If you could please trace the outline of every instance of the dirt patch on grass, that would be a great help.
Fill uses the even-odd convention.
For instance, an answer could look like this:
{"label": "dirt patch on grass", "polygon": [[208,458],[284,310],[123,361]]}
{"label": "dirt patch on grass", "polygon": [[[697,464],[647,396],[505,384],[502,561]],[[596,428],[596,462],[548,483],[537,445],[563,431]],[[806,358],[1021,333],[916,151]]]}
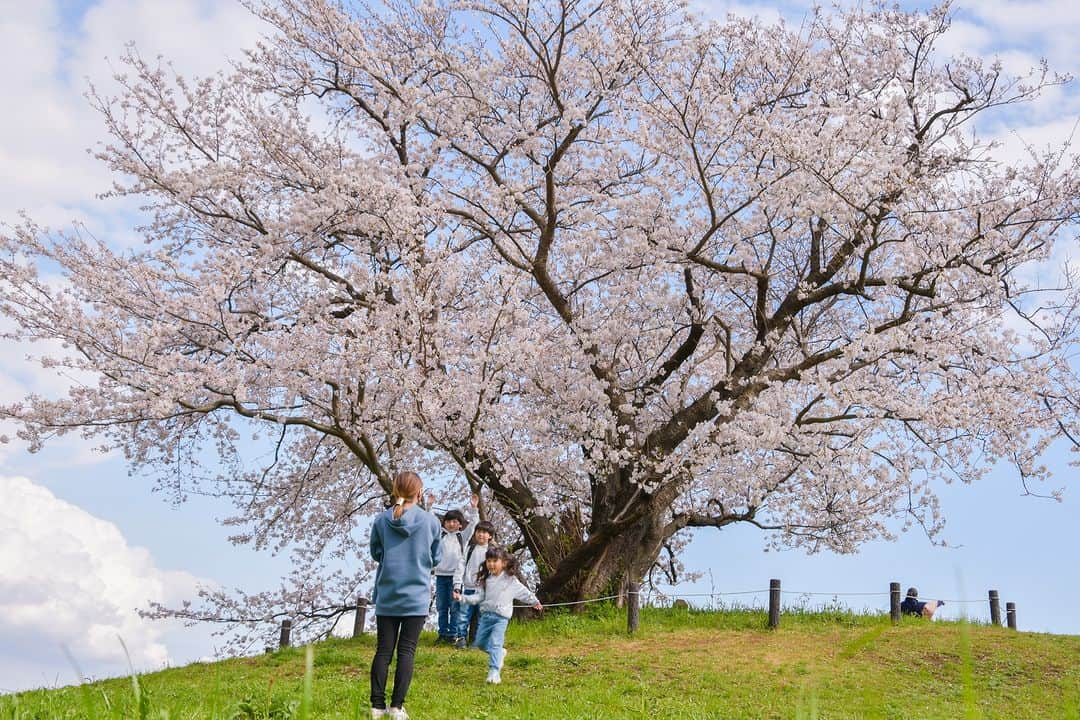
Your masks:
{"label": "dirt patch on grass", "polygon": [[800,662],[805,663],[830,662],[844,642],[850,639],[853,633],[843,632],[807,634],[803,633],[751,633],[744,630],[721,630],[709,632],[698,629],[692,631],[664,633],[662,637],[646,636],[631,638],[620,637],[605,641],[593,640],[539,645],[517,645],[518,651],[543,658],[580,658],[586,656],[616,660],[620,657],[655,657],[666,661],[675,658],[686,664],[699,664],[694,660],[720,666],[766,666],[775,668]]}
{"label": "dirt patch on grass", "polygon": [[368,678],[370,675],[370,668],[366,667],[347,666],[339,669],[339,672],[344,676],[355,679]]}

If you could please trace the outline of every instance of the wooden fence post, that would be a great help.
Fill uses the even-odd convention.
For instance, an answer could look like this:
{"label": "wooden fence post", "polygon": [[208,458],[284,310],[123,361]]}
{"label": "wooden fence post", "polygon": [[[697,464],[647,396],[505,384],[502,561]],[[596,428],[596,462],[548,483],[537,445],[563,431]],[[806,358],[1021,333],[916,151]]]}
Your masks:
{"label": "wooden fence post", "polygon": [[357,599],[357,606],[354,620],[353,637],[356,638],[361,636],[364,632],[366,621],[366,616],[369,602],[367,598],[361,597]]}
{"label": "wooden fence post", "polygon": [[890,582],[890,614],[891,620],[894,625],[900,623],[901,613],[900,607],[901,603],[901,586],[899,582]]}
{"label": "wooden fence post", "polygon": [[633,633],[638,629],[639,623],[639,585],[636,583],[629,583],[627,589],[627,627],[628,633]]}
{"label": "wooden fence post", "polygon": [[1017,630],[1016,615],[1016,606],[1014,602],[1006,602],[1006,609],[1007,623],[1010,630]]}
{"label": "wooden fence post", "polygon": [[770,579],[769,614],[769,627],[774,629],[778,627],[780,616],[780,609],[781,581],[778,579]]}
{"label": "wooden fence post", "polygon": [[282,621],[279,640],[279,649],[288,647],[290,644],[290,638],[292,623],[291,619],[286,619]]}
{"label": "wooden fence post", "polygon": [[989,599],[991,623],[995,626],[1000,626],[1001,624],[999,598],[999,594],[997,590],[989,590]]}

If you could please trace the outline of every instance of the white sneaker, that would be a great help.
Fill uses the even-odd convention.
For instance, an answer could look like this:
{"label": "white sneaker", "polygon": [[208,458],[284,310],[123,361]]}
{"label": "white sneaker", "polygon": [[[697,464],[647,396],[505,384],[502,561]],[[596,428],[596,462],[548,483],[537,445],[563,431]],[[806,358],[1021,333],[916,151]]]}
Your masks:
{"label": "white sneaker", "polygon": [[489,672],[485,681],[490,684],[497,684],[501,683],[501,678],[500,671],[492,669]]}
{"label": "white sneaker", "polygon": [[397,708],[391,707],[388,712],[388,717],[394,720],[409,720],[409,717],[404,708]]}
{"label": "white sneaker", "polygon": [[371,708],[371,716],[373,720],[386,717],[388,712],[387,710],[383,709],[375,708]]}

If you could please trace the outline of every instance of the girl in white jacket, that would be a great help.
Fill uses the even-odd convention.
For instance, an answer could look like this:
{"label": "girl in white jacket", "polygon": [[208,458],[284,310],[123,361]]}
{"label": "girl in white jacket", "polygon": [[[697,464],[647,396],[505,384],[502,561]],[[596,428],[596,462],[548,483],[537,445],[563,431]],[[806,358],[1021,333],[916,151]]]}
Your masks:
{"label": "girl in white jacket", "polygon": [[544,609],[536,596],[519,580],[517,560],[502,548],[493,546],[486,551],[484,567],[479,572],[478,593],[466,596],[456,593],[454,599],[472,605],[479,605],[480,617],[474,647],[485,650],[489,655],[489,671],[485,681],[496,684],[501,682],[501,672],[507,653],[503,646],[507,626],[512,615],[514,599],[526,603],[538,610]]}

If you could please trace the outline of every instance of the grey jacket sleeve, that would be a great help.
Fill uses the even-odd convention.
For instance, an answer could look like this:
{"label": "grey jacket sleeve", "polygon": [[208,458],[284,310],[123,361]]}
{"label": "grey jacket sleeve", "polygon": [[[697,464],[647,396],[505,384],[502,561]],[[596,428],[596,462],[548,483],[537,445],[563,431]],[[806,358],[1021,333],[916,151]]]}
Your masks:
{"label": "grey jacket sleeve", "polygon": [[529,605],[535,605],[539,603],[539,600],[535,594],[516,578],[514,578],[516,584],[514,587],[514,599]]}

